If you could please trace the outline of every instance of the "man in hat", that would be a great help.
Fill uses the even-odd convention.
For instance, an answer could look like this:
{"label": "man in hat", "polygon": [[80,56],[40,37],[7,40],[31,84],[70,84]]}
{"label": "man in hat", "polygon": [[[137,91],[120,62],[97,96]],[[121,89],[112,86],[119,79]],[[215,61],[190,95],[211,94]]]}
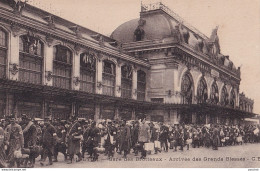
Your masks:
{"label": "man in hat", "polygon": [[122,123],[122,127],[120,135],[121,136],[120,139],[121,139],[120,144],[121,142],[120,147],[121,147],[120,149],[121,153],[122,151],[124,152],[124,156],[122,157],[126,158],[128,153],[129,153],[131,146],[131,138],[130,129],[128,125],[127,126],[125,119]]}
{"label": "man in hat", "polygon": [[[27,115],[22,115],[22,121],[23,125],[22,126],[24,138],[24,148],[31,149],[35,147],[36,146],[37,134],[36,126],[35,125]],[[35,159],[32,154],[31,156],[30,154],[29,158],[32,168],[35,162]],[[25,168],[27,165],[28,159],[27,161],[26,159],[25,164]]]}
{"label": "man in hat", "polygon": [[54,150],[54,162],[58,162],[58,153],[60,152],[64,155],[64,159],[65,161],[67,160],[67,156],[66,149],[67,151],[65,139],[66,139],[66,132],[65,127],[62,123],[61,121],[56,121],[55,130],[56,128],[57,138],[57,143]]}
{"label": "man in hat", "polygon": [[17,151],[21,150],[22,147],[23,149],[24,144],[24,140],[23,133],[22,129],[20,125],[16,123],[14,114],[13,116],[12,114],[10,117],[10,124],[7,126],[6,131],[7,138],[6,139],[6,143],[8,146],[8,153],[7,158],[9,163],[9,167],[13,167],[16,161],[17,165],[17,167],[20,167],[20,161],[17,159],[15,159],[14,152]]}
{"label": "man in hat", "polygon": [[56,140],[57,136],[55,127],[50,123],[50,119],[51,118],[47,117],[44,119],[44,123],[45,127],[43,131],[42,145],[43,151],[43,158],[41,162],[41,165],[44,166],[44,163],[48,155],[49,161],[48,165],[52,165],[53,164],[52,159],[53,154],[54,156],[54,148],[56,144]]}
{"label": "man in hat", "polygon": [[92,161],[96,161],[97,160],[99,155],[98,156],[96,147],[98,147],[98,142],[99,132],[100,132],[98,128],[96,127],[96,123],[94,120],[91,124],[91,126],[86,136],[88,137],[87,140],[86,144],[87,148],[87,150],[89,154],[92,159]]}
{"label": "man in hat", "polygon": [[115,135],[117,130],[116,129],[116,128],[112,126],[112,121],[110,120],[108,120],[107,124],[108,124],[106,129],[107,137],[105,140],[105,146],[108,156],[109,157],[113,157],[114,155],[113,153],[115,144],[114,143],[115,140],[114,137],[115,139],[114,135]]}

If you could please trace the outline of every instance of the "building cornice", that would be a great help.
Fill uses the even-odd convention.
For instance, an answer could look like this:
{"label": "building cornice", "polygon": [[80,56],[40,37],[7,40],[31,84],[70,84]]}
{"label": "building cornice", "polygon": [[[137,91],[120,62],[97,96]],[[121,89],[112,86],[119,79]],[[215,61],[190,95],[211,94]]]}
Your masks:
{"label": "building cornice", "polygon": [[0,7],[0,19],[6,22],[11,25],[12,24],[14,24],[22,28],[29,29],[33,31],[38,32],[46,36],[50,36],[57,39],[74,44],[77,44],[87,48],[89,48],[109,56],[111,56],[132,62],[145,67],[149,68],[151,66],[147,62],[133,57],[123,53],[115,48],[109,47],[105,45],[104,46],[100,46],[99,42],[85,38],[80,38],[80,39],[74,34],[64,30],[57,28],[53,29],[49,28],[48,24],[39,21],[25,16],[18,17],[11,12],[10,10],[3,8]]}

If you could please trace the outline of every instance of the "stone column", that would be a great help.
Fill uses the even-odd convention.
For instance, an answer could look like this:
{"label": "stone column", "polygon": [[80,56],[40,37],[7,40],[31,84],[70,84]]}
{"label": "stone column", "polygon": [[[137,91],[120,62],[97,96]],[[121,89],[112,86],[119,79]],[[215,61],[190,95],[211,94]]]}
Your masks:
{"label": "stone column", "polygon": [[103,63],[102,59],[98,59],[97,62],[96,77],[96,94],[102,94],[102,77],[103,67]]}
{"label": "stone column", "polygon": [[75,90],[79,90],[80,88],[80,81],[79,83],[80,79],[80,51],[78,51],[77,53],[76,51],[73,61],[74,61],[73,64],[73,74],[72,78],[73,84],[72,88]]}
{"label": "stone column", "polygon": [[137,98],[137,69],[135,68],[133,69],[132,84],[132,99],[136,100]]}
{"label": "stone column", "polygon": [[53,51],[53,47],[50,43],[50,45],[45,46],[45,59],[44,57],[45,63],[45,70],[44,85],[52,86],[53,85],[53,81],[52,77],[53,73],[53,58],[54,60]]}
{"label": "stone column", "polygon": [[115,96],[117,97],[121,97],[121,63],[118,63],[116,66],[116,82],[115,86],[116,84],[115,89]]}
{"label": "stone column", "polygon": [[9,70],[9,78],[12,80],[18,80],[19,74],[18,70],[17,70],[19,67],[19,36],[11,34],[11,38],[10,42],[11,46],[10,47],[10,53]]}

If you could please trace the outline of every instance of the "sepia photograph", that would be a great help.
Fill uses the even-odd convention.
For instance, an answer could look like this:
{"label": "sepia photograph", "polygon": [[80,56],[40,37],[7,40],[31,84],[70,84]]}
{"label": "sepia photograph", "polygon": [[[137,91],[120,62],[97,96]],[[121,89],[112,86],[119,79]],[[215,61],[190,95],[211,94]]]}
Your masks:
{"label": "sepia photograph", "polygon": [[80,168],[243,168],[250,170],[259,171],[260,163],[260,76],[260,0],[49,0],[0,0],[0,168],[4,171],[13,171],[16,167],[23,171],[27,169]]}

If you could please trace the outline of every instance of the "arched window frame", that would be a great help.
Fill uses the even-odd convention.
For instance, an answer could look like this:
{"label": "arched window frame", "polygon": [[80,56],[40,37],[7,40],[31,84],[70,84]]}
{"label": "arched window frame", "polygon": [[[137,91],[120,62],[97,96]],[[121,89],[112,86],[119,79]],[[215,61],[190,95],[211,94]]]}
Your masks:
{"label": "arched window frame", "polygon": [[102,90],[104,95],[114,96],[115,94],[116,75],[115,69],[116,67],[115,63],[109,60],[103,60],[103,64],[102,77]]}
{"label": "arched window frame", "polygon": [[230,106],[233,108],[235,108],[236,104],[236,97],[234,89],[231,90],[230,101]]}
{"label": "arched window frame", "polygon": [[214,81],[211,87],[210,98],[211,103],[216,104],[220,103],[219,102],[219,92],[218,87],[215,81]]}
{"label": "arched window frame", "polygon": [[6,78],[7,58],[8,42],[8,33],[4,30],[1,28],[0,29],[0,78]]}
{"label": "arched window frame", "polygon": [[71,89],[72,70],[72,61],[73,57],[72,52],[69,48],[61,45],[57,45],[53,47],[54,58],[53,63],[53,86],[56,87],[66,89]]}
{"label": "arched window frame", "polygon": [[144,71],[140,70],[138,70],[137,73],[137,100],[141,100],[143,101],[145,100],[146,88],[146,73]]}
{"label": "arched window frame", "polygon": [[208,94],[207,85],[206,81],[204,77],[202,77],[199,82],[198,84],[197,91],[197,103],[206,103],[206,102],[208,98]]}
{"label": "arched window frame", "polygon": [[20,36],[19,39],[19,81],[24,82],[26,82],[34,84],[42,84],[43,61],[44,55],[44,44],[40,39],[39,37],[29,33],[28,34]]}
{"label": "arched window frame", "polygon": [[91,93],[93,93],[95,92],[96,78],[96,58],[95,53],[87,51],[89,52],[85,52],[80,55],[80,90],[83,91]]}
{"label": "arched window frame", "polygon": [[185,104],[192,104],[193,96],[193,92],[194,86],[192,77],[190,73],[188,72],[186,72],[182,79],[181,87],[182,103]]}
{"label": "arched window frame", "polygon": [[224,107],[225,106],[229,105],[229,98],[226,87],[225,85],[222,89],[221,94],[221,103]]}
{"label": "arched window frame", "polygon": [[126,64],[122,66],[121,67],[121,97],[124,98],[131,98],[132,96],[132,83],[133,71],[132,66]]}

